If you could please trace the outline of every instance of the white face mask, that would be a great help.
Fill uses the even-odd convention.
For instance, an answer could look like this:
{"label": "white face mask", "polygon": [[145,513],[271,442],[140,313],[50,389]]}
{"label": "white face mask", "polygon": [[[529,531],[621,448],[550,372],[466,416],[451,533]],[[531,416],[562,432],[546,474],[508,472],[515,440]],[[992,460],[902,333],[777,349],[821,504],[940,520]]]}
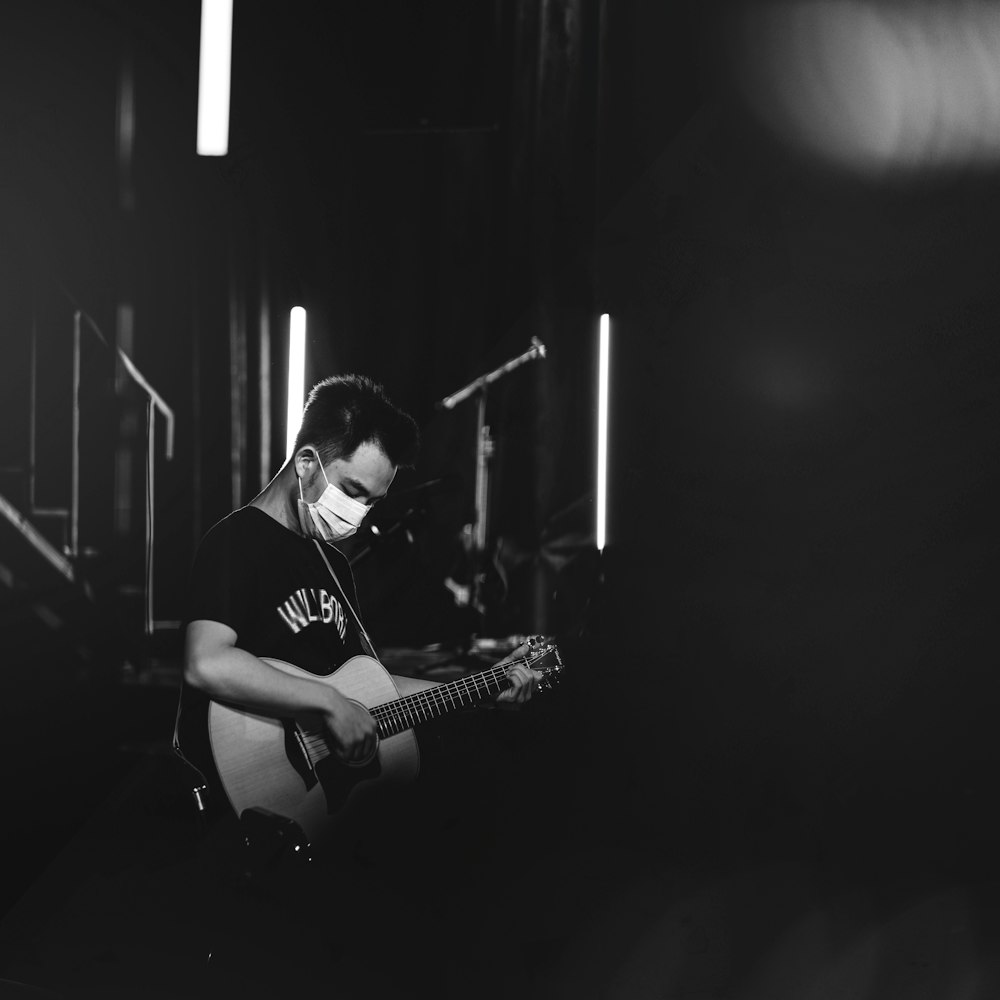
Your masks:
{"label": "white face mask", "polygon": [[317,459],[327,481],[326,489],[316,502],[307,504],[302,497],[302,488],[301,477],[298,482],[300,495],[297,506],[300,525],[305,534],[330,542],[342,540],[354,534],[371,507],[351,497],[329,482],[317,452]]}

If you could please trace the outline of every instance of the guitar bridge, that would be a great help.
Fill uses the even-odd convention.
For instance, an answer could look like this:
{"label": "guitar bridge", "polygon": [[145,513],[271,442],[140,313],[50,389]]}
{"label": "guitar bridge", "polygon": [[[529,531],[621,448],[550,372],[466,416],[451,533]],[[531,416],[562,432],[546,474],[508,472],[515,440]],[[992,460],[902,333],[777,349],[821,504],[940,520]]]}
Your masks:
{"label": "guitar bridge", "polygon": [[306,742],[305,737],[301,729],[298,725],[294,725],[292,728],[298,750],[305,764],[309,771],[315,774],[315,765]]}

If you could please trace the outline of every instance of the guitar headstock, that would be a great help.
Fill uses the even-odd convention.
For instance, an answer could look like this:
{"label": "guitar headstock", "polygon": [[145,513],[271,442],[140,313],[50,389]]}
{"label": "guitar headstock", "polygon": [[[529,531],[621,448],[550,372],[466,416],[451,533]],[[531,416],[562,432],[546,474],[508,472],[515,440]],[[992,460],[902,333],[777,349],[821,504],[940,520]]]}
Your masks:
{"label": "guitar headstock", "polygon": [[557,645],[553,642],[539,638],[529,644],[529,650],[520,662],[532,670],[542,675],[538,683],[538,690],[543,691],[552,689],[558,681],[565,666],[561,658]]}

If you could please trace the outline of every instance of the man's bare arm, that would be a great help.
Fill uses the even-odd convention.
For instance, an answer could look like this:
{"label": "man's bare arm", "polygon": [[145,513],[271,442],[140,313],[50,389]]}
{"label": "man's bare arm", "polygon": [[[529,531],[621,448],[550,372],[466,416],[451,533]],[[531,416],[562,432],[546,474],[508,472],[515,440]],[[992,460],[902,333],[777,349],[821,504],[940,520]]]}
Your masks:
{"label": "man's bare arm", "polygon": [[337,692],[331,685],[285,673],[235,645],[237,633],[221,622],[198,620],[188,624],[185,639],[185,679],[190,685],[217,700],[235,703],[252,710],[275,716],[319,715],[332,736],[341,756],[347,760],[364,760],[373,753],[376,745],[376,726],[369,713]]}

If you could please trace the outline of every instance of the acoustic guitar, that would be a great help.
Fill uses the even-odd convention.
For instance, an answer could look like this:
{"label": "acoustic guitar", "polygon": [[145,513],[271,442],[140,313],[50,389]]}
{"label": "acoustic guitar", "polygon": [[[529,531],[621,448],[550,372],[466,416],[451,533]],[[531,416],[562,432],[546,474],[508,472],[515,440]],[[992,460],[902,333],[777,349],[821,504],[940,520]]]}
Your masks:
{"label": "acoustic guitar", "polygon": [[340,761],[321,728],[311,729],[293,720],[265,716],[228,704],[212,701],[208,713],[209,743],[222,787],[234,811],[241,816],[247,809],[264,810],[296,822],[312,845],[319,845],[334,833],[357,799],[365,797],[382,784],[415,779],[419,769],[419,751],[413,727],[498,694],[511,684],[505,672],[517,662],[543,674],[538,689],[550,688],[564,668],[556,646],[548,643],[526,656],[401,698],[392,677],[378,661],[365,655],[353,657],[328,676],[317,676],[281,660],[264,658],[271,666],[296,676],[326,683],[368,710],[377,724],[378,743],[374,755],[360,766]]}

